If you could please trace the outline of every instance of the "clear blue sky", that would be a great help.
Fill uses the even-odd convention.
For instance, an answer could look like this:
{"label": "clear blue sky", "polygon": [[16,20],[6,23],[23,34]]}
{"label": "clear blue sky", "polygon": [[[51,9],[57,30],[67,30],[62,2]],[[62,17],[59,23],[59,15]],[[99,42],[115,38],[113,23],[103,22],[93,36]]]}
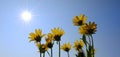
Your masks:
{"label": "clear blue sky", "polygon": [[[120,28],[120,1],[118,0],[57,0],[59,1],[55,0],[0,0],[0,57],[39,57],[39,52],[38,54],[37,49],[33,42],[29,43],[29,38],[28,40],[29,33],[33,31],[38,28],[42,29],[43,33],[47,33],[50,32],[51,29],[55,27],[60,27],[65,30],[65,34],[62,38],[62,43],[67,42],[71,42],[73,45],[73,42],[81,37],[78,33],[78,27],[73,26],[72,19],[73,17],[77,15],[84,14],[88,17],[88,20],[86,21],[95,21],[98,25],[98,30],[94,36],[95,46],[96,50],[96,57],[119,57],[120,51]],[[27,10],[31,11],[34,16],[30,22],[25,22],[22,20],[21,19],[20,15],[22,11]],[[75,53],[73,49],[72,49],[71,53],[70,51],[71,57],[75,57],[74,55]],[[57,50],[55,45],[54,52],[56,54],[57,54]],[[62,56],[66,56],[66,53],[62,51]],[[55,55],[54,57],[56,57]]]}

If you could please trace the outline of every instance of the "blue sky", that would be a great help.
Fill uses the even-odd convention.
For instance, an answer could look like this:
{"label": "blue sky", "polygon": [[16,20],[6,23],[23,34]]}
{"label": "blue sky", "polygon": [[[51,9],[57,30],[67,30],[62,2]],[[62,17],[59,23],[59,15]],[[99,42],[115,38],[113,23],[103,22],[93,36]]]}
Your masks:
{"label": "blue sky", "polygon": [[[119,36],[120,30],[120,18],[119,20],[120,13],[120,9],[119,4],[120,6],[120,1],[118,0],[57,0],[59,1],[53,0],[0,0],[0,41],[0,57],[39,57],[39,52],[38,54],[37,49],[33,42],[30,43],[28,37],[30,32],[33,32],[34,30],[39,28],[42,29],[43,33],[47,33],[50,32],[51,29],[55,27],[60,27],[65,31],[65,35],[62,38],[62,43],[66,42],[70,42],[73,44],[75,40],[80,38],[81,37],[78,33],[78,27],[74,26],[73,25],[72,21],[73,17],[81,14],[85,14],[88,18],[87,22],[88,21],[95,21],[98,25],[97,31],[98,30],[94,36],[95,45],[96,51],[96,57],[119,57],[120,49],[119,43],[120,39]],[[22,12],[22,11],[27,10],[31,12],[34,16],[33,16],[31,21],[30,22],[26,22],[22,20],[20,16]],[[75,52],[73,48],[70,53],[71,55],[71,57],[76,57],[74,56]],[[54,52],[57,56],[57,48],[55,45]],[[62,51],[62,56],[67,56],[66,53]],[[55,55],[54,57],[56,57]],[[44,40],[43,41],[44,43]]]}

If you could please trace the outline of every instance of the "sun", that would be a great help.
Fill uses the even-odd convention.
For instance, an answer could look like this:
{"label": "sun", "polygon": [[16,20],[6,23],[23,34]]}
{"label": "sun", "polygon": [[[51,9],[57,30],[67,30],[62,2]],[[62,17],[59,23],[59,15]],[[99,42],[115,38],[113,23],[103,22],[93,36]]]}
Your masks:
{"label": "sun", "polygon": [[23,11],[21,14],[21,18],[25,21],[27,22],[31,20],[32,16],[32,14],[28,11]]}

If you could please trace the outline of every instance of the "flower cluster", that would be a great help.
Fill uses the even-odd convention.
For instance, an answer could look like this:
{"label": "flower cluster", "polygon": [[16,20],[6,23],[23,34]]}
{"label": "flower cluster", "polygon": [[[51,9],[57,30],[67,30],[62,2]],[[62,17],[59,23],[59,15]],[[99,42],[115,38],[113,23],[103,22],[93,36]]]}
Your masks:
{"label": "flower cluster", "polygon": [[[98,30],[96,30],[97,28],[97,24],[94,23],[96,22],[88,22],[87,24],[86,19],[87,19],[85,15],[83,14],[79,15],[81,16],[77,16],[73,18],[73,23],[75,26],[79,26],[79,32],[82,36],[81,43],[81,46],[77,44],[75,46],[77,47],[75,48],[78,52],[79,53],[75,56],[78,57],[94,57],[95,54],[94,49],[95,51],[93,38],[92,34],[96,34],[94,33]],[[87,55],[84,54],[86,53],[84,53],[82,48],[80,47],[83,47],[82,43],[84,43],[85,45]],[[77,43],[79,41],[76,42],[74,43]],[[82,49],[77,49],[80,48]],[[87,37],[89,38],[86,38]],[[82,41],[83,41],[84,42],[82,42]],[[79,42],[79,43],[80,43],[80,42]]]}
{"label": "flower cluster", "polygon": [[[58,49],[58,53],[59,55],[57,56],[61,57],[61,50],[65,51],[66,53],[67,51],[68,57],[70,57],[70,54],[69,53],[72,48],[73,47],[76,51],[77,52],[76,57],[94,57],[95,53],[94,43],[92,34],[95,34],[97,28],[97,24],[94,23],[96,22],[88,22],[88,23],[86,22],[87,18],[84,14],[79,15],[81,16],[76,16],[73,18],[73,22],[74,26],[78,26],[78,28],[79,26],[78,31],[82,37],[80,40],[76,40],[74,43],[74,44],[73,46],[70,42],[68,43],[63,43],[63,45],[60,44],[62,43],[60,43],[62,39],[61,37],[65,34],[64,30],[58,27],[56,28],[51,29],[51,32],[47,34],[43,34],[41,29],[35,29],[35,32],[31,32],[29,35],[30,42],[33,41],[35,42],[36,46],[37,46],[40,53],[40,57],[42,57],[42,53],[43,55],[43,57],[45,57],[45,53],[48,52],[50,57],[53,57],[53,53],[54,41],[56,41],[58,45],[59,51]],[[46,43],[41,43],[41,40],[44,39],[46,40]],[[48,49],[52,50],[51,51],[49,54]],[[85,51],[82,49],[85,48]],[[46,38],[43,38],[44,37]]]}
{"label": "flower cluster", "polygon": [[[64,30],[63,30],[58,27],[59,28],[54,28],[50,31],[52,32],[47,34],[42,34],[42,30],[40,29],[35,29],[35,33],[33,32],[32,31],[29,35],[30,42],[33,41],[34,41],[39,50],[40,54],[40,56],[41,57],[42,56],[41,53],[42,55],[43,53],[43,57],[45,56],[45,52],[49,50],[47,49],[51,49],[51,57],[53,56],[52,53],[53,55],[52,51],[53,45],[55,40],[56,41],[59,43],[59,54],[60,54],[60,46],[61,36],[65,35],[64,34]],[[45,36],[46,43],[41,43],[41,39]],[[60,56],[60,55],[59,55],[59,56]]]}

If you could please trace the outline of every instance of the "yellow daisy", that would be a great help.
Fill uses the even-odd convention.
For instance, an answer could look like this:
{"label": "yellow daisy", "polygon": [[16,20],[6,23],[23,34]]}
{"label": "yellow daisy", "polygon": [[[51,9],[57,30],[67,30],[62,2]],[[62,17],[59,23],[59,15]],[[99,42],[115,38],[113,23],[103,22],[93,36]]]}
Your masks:
{"label": "yellow daisy", "polygon": [[81,16],[75,16],[73,19],[73,24],[76,26],[80,26],[86,23],[87,17],[83,14],[79,15]]}
{"label": "yellow daisy", "polygon": [[65,32],[63,32],[65,31],[59,28],[56,28],[52,29],[52,31],[53,37],[55,41],[60,41],[61,40],[61,36],[64,35]]}
{"label": "yellow daisy", "polygon": [[34,41],[36,37],[35,33],[32,32],[29,34],[30,36],[29,35],[30,41]]}
{"label": "yellow daisy", "polygon": [[83,25],[79,27],[79,33],[83,35],[87,32],[86,31],[84,27],[86,26],[84,25]]}
{"label": "yellow daisy", "polygon": [[53,35],[50,33],[48,33],[46,38],[46,42],[51,42],[53,39]]}
{"label": "yellow daisy", "polygon": [[34,41],[35,39],[36,42],[40,42],[42,37],[46,35],[44,34],[42,34],[42,30],[38,29],[35,29],[35,33],[33,33],[33,32],[28,35],[30,35],[29,39],[30,37],[30,41]]}
{"label": "yellow daisy", "polygon": [[74,46],[75,50],[80,51],[78,50],[82,49],[83,46],[84,48],[84,44],[83,40],[78,41],[77,39],[74,43]]}
{"label": "yellow daisy", "polygon": [[79,28],[79,33],[82,34],[94,34],[97,30],[96,31],[97,27],[97,23],[96,25],[95,22],[93,22],[91,23],[90,21],[89,23],[84,25]]}
{"label": "yellow daisy", "polygon": [[69,52],[69,51],[71,48],[71,44],[69,42],[68,44],[64,43],[61,47],[61,49],[67,52]]}
{"label": "yellow daisy", "polygon": [[37,46],[39,50],[39,52],[44,53],[48,50],[48,48],[46,44],[43,44],[37,43]]}
{"label": "yellow daisy", "polygon": [[47,47],[50,48],[54,47],[53,46],[52,39],[53,41],[53,35],[50,33],[48,33],[46,39],[45,37]]}

